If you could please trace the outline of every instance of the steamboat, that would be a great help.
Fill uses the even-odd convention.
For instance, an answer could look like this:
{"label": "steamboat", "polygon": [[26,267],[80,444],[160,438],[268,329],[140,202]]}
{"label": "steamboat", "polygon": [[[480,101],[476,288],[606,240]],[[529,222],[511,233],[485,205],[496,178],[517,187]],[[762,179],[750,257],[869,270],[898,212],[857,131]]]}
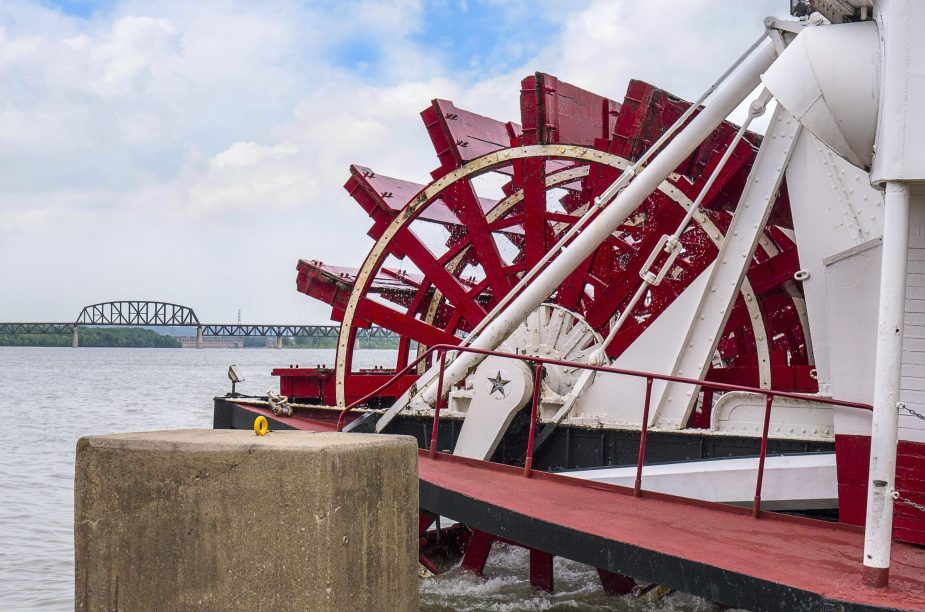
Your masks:
{"label": "steamboat", "polygon": [[[657,583],[749,610],[925,610],[925,118],[917,106],[925,97],[925,3],[909,0],[806,0],[792,2],[789,18],[766,18],[759,38],[693,102],[645,82],[631,81],[622,100],[611,100],[541,72],[521,81],[519,122],[491,119],[437,98],[420,113],[438,160],[427,185],[387,176],[367,166],[352,165],[345,189],[371,218],[372,248],[359,267],[340,267],[317,259],[297,262],[297,290],[328,305],[341,328],[334,367],[280,367],[280,391],[261,398],[216,397],[215,428],[250,428],[261,415],[276,429],[406,434],[419,442],[421,564],[438,572],[433,527],[444,516],[458,525],[436,532],[458,545],[462,566],[481,573],[492,545],[502,541],[529,549],[530,580],[537,588],[554,589],[553,556],[562,556],[597,567],[604,589],[624,594],[641,582]],[[361,370],[353,364],[357,329],[384,327],[400,335],[394,367]]]}

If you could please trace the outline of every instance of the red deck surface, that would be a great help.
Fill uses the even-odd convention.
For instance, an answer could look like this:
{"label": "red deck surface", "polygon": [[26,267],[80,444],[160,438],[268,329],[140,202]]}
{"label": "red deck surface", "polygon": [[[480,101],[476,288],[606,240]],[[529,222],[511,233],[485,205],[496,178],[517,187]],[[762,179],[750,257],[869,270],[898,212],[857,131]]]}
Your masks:
{"label": "red deck surface", "polygon": [[[862,586],[860,574],[864,535],[858,528],[766,513],[758,520],[745,511],[715,504],[693,502],[655,495],[634,498],[623,489],[536,471],[532,478],[524,478],[520,469],[483,462],[453,458],[445,455],[432,459],[422,452],[419,459],[419,478],[438,487],[539,520],[687,560],[715,566],[731,572],[819,594],[830,599],[888,609],[925,611],[925,549],[894,542],[889,589],[874,589]],[[330,424],[294,417],[275,417],[267,411],[246,407],[297,429],[330,430]]]}
{"label": "red deck surface", "polygon": [[748,514],[645,497],[639,498],[612,490],[592,488],[581,482],[565,478],[523,477],[519,471],[503,470],[462,462],[430,459],[422,455],[419,461],[419,478],[434,484],[537,519],[681,558],[716,566],[734,572],[817,593],[836,600],[904,610],[925,610],[925,549],[899,544],[893,546],[890,588],[883,590],[863,587],[860,580],[863,533],[858,530],[820,521],[783,520],[767,514],[756,520]]}

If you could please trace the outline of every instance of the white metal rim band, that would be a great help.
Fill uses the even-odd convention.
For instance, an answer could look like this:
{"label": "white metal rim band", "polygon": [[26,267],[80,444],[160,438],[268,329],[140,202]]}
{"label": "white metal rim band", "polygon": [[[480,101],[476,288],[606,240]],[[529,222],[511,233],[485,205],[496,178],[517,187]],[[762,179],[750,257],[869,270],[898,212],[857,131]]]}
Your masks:
{"label": "white metal rim band", "polygon": [[[515,147],[490,153],[476,159],[432,182],[419,192],[398,214],[378,239],[358,272],[348,304],[345,311],[338,340],[336,367],[336,400],[339,407],[346,407],[345,379],[349,365],[347,360],[352,324],[360,301],[389,243],[403,227],[417,218],[420,212],[446,189],[461,180],[475,177],[516,160],[539,157],[600,164],[623,170],[631,164],[628,160],[619,156],[592,148],[576,145],[549,144]],[[770,352],[762,318],[755,294],[746,278],[741,290],[752,323],[758,354],[760,381],[770,381]],[[717,247],[722,244],[724,236],[708,216],[697,210],[693,218]],[[687,211],[693,204],[692,200],[668,180],[659,185],[659,190]]]}

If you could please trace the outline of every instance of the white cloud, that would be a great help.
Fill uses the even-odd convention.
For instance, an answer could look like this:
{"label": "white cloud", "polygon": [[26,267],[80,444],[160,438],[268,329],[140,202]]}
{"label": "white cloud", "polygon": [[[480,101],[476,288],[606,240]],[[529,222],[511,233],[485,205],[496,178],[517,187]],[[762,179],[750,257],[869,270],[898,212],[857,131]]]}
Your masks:
{"label": "white cloud", "polygon": [[[180,55],[180,39],[178,29],[170,20],[143,16],[130,16],[117,19],[107,39],[90,52],[91,65],[96,77],[93,84],[101,96],[141,94],[145,93],[149,85],[158,78],[157,71],[163,69]],[[89,39],[80,36],[81,45],[73,47],[76,52],[91,46]]]}
{"label": "white cloud", "polygon": [[[0,267],[0,287],[15,288],[0,299],[0,319],[53,318],[100,300],[139,296],[186,302],[208,319],[244,308],[246,319],[324,320],[328,310],[294,291],[294,265],[299,256],[357,265],[369,248],[368,219],[342,189],[349,163],[368,165],[382,173],[423,182],[437,162],[418,114],[434,97],[453,99],[459,106],[506,120],[518,120],[519,79],[539,69],[619,100],[631,75],[691,96],[697,93],[760,31],[762,11],[777,9],[780,1],[725,3],[720,13],[714,2],[594,1],[575,3],[497,3],[498,18],[524,20],[539,11],[554,15],[562,30],[516,69],[487,73],[477,60],[470,70],[455,74],[418,42],[428,29],[419,0],[322,2],[213,0],[207,2],[124,0],[85,19],[60,14],[37,0],[9,0],[0,7],[0,258],[16,264]],[[486,41],[485,57],[522,56],[524,47],[518,40]],[[352,66],[342,51],[361,44],[373,51],[362,66]]]}
{"label": "white cloud", "polygon": [[230,168],[252,166],[266,160],[281,160],[298,152],[298,148],[293,145],[282,144],[271,147],[264,146],[253,142],[236,142],[227,149],[214,157],[211,162],[210,169],[219,170]]}
{"label": "white cloud", "polygon": [[187,203],[190,208],[200,213],[215,210],[225,212],[254,210],[264,212],[275,210],[286,210],[294,214],[302,214],[299,204],[309,208],[312,201],[317,197],[318,179],[314,174],[303,169],[291,159],[299,153],[299,148],[290,144],[281,144],[270,147],[251,142],[237,142],[211,159],[207,173],[190,189]]}
{"label": "white cloud", "polygon": [[696,98],[763,30],[762,17],[781,8],[776,0],[757,2],[730,2],[718,3],[713,0],[691,0],[683,2],[657,1],[644,2],[596,0],[586,10],[567,16],[559,40],[536,60],[544,69],[568,75],[566,80],[600,93],[621,99],[629,78],[638,78],[688,98]]}

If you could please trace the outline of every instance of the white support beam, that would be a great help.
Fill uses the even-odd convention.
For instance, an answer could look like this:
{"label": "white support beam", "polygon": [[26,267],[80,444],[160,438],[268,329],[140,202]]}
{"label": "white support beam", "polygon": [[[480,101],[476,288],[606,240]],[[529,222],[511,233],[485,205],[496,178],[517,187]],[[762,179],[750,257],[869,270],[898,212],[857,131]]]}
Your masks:
{"label": "white support beam", "polygon": [[[770,67],[777,55],[771,40],[767,38],[715,94],[713,98],[677,136],[664,147],[636,177],[541,273],[488,325],[470,347],[491,350],[499,346],[516,327],[555,290],[558,285],[608,237],[677,167],[693,150],[723,122],[726,118],[760,83],[760,75]],[[461,353],[445,370],[445,389],[460,381],[485,358],[472,353]],[[400,398],[377,423],[377,431],[381,431],[398,411],[408,405],[410,398],[407,394]],[[413,399],[422,402],[422,407],[434,405],[437,385],[430,384]]]}
{"label": "white support beam", "polygon": [[868,495],[865,527],[864,582],[870,586],[884,587],[888,584],[891,547],[896,463],[906,287],[907,254],[909,242],[910,191],[906,184],[892,181],[887,183],[881,268],[878,335],[877,339]]}
{"label": "white support beam", "polygon": [[[706,374],[732,308],[743,284],[747,282],[746,273],[778,192],[786,166],[801,128],[799,122],[781,106],[777,105],[746,185],[699,304],[692,313],[686,335],[671,372],[673,376],[701,379]],[[672,429],[683,428],[694,405],[698,390],[687,385],[669,383],[657,400],[653,397],[655,409],[654,422],[657,427]],[[755,330],[759,350],[759,360],[769,360],[768,345],[763,328]],[[753,297],[747,305],[752,320],[761,322],[761,314]],[[765,367],[760,383],[763,388],[770,387],[769,367]]]}

